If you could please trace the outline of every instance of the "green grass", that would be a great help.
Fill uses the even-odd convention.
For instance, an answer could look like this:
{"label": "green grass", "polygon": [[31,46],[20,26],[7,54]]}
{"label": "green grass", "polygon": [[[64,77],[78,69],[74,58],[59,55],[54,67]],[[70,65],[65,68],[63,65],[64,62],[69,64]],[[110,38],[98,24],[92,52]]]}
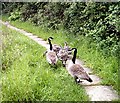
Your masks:
{"label": "green grass", "polygon": [[[78,49],[78,58],[82,59],[85,62],[86,66],[92,68],[93,72],[101,78],[102,78],[102,84],[109,85],[113,86],[113,88],[120,91],[120,87],[118,85],[118,60],[117,58],[113,56],[109,56],[103,55],[102,50],[101,51],[97,50],[95,45],[97,45],[96,43],[92,42],[90,44],[89,40],[90,42],[89,38],[79,35],[76,37],[71,34],[65,34],[64,30],[55,31],[51,30],[48,31],[44,29],[37,26],[34,26],[32,23],[28,22],[15,21],[11,21],[11,24],[19,28],[23,29],[36,35],[44,39],[46,41],[49,36],[53,36],[54,38],[53,43],[59,44],[63,45],[64,41],[67,41],[71,47],[77,47]],[[3,19],[4,21],[7,20],[6,16],[3,16]]]}
{"label": "green grass", "polygon": [[2,26],[2,32],[3,30],[2,37],[3,42],[2,55],[2,68],[3,70],[1,71],[2,77],[0,81],[1,84],[2,82],[1,92],[0,94],[2,95],[1,100],[4,101],[18,101],[31,100],[38,101],[36,100],[47,101],[87,101],[89,100],[87,95],[86,95],[85,91],[82,86],[78,85],[75,84],[74,79],[70,76],[65,68],[63,68],[61,62],[58,62],[58,68],[51,67],[46,61],[45,57],[43,57],[43,53],[46,49],[42,47],[33,41],[21,34],[17,32],[7,28],[4,26]]}

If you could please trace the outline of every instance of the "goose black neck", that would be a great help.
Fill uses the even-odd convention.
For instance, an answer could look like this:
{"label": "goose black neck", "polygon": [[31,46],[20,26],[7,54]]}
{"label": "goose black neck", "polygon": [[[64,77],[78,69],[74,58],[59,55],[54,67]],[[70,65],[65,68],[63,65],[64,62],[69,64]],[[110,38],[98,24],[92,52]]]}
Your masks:
{"label": "goose black neck", "polygon": [[64,42],[65,46],[67,46],[67,42]]}
{"label": "goose black neck", "polygon": [[77,49],[76,48],[72,48],[74,49],[74,54],[72,60],[73,63],[75,64],[77,52]]}
{"label": "goose black neck", "polygon": [[48,41],[50,46],[50,50],[52,50],[52,44],[50,39],[48,37]]}

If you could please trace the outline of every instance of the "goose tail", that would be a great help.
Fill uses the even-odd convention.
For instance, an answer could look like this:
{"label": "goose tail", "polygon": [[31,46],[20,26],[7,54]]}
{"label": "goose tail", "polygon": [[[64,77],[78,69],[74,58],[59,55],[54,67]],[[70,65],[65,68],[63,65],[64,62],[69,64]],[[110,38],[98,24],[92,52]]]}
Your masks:
{"label": "goose tail", "polygon": [[92,82],[94,81],[90,78],[88,79],[87,80],[87,81]]}

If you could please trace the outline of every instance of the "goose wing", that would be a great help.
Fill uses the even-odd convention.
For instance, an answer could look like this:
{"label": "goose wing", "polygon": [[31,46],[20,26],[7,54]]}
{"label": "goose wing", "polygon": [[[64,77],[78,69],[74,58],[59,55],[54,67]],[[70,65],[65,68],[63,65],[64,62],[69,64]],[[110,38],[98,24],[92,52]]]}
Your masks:
{"label": "goose wing", "polygon": [[51,64],[52,62],[52,64],[56,64],[57,60],[56,53],[51,51],[49,52],[48,52],[46,57],[47,57],[48,62]]}
{"label": "goose wing", "polygon": [[65,61],[68,59],[68,53],[63,49],[61,49],[57,55],[60,60]]}
{"label": "goose wing", "polygon": [[85,71],[81,66],[77,64],[73,64],[71,67],[70,71],[71,69],[71,73],[72,72],[75,74],[79,75],[83,73],[85,73]]}
{"label": "goose wing", "polygon": [[78,77],[79,78],[86,80],[90,82],[92,82],[92,80],[83,68],[84,67],[82,67],[78,64],[74,64],[71,68],[71,73],[72,71],[73,75]]}
{"label": "goose wing", "polygon": [[55,44],[53,46],[53,51],[57,53],[58,53],[61,47],[59,45]]}

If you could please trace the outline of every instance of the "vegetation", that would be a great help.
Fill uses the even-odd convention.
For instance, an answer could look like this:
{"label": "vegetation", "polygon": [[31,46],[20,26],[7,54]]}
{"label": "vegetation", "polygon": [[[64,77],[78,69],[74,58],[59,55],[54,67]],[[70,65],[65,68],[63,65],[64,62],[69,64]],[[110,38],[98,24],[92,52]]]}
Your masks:
{"label": "vegetation", "polygon": [[67,72],[65,68],[63,68],[61,62],[58,63],[58,68],[56,69],[50,66],[43,57],[43,53],[46,49],[42,47],[26,37],[19,33],[15,31],[9,29],[3,26],[2,29],[3,33],[2,36],[3,40],[3,44],[2,55],[3,53],[2,62],[2,70],[2,92],[2,101],[21,101],[30,100],[39,101],[37,100],[45,101],[49,100],[50,101],[64,100],[71,101],[79,101],[88,100],[88,98],[84,90],[81,86],[75,84],[73,79],[72,78]]}
{"label": "vegetation", "polygon": [[[9,20],[11,24],[19,28],[23,29],[36,35],[46,40],[49,36],[53,36],[55,38],[52,43],[62,44],[63,46],[64,41],[67,41],[71,47],[77,47],[78,49],[78,58],[82,59],[88,67],[92,68],[94,72],[102,78],[102,84],[111,85],[119,92],[120,90],[120,86],[118,82],[119,67],[120,55],[120,22],[119,18],[120,10],[119,3],[96,3],[92,2],[86,3],[79,2],[81,3],[55,3],[42,2],[38,3],[4,3],[2,4],[2,8],[3,14],[7,14],[9,16],[3,15],[3,19],[4,21]],[[65,69],[60,69],[59,73],[63,73],[63,77],[67,73],[65,72],[60,71]],[[39,48],[35,48],[33,46],[31,50],[35,49]],[[41,53],[41,49],[40,49],[39,53],[40,55]],[[71,98],[70,98],[70,100],[76,100]],[[67,76],[66,79],[67,79],[71,82],[68,78]],[[56,95],[58,95],[57,92]],[[25,21],[27,22],[22,22]]]}
{"label": "vegetation", "polygon": [[115,2],[114,3],[110,3],[100,2],[102,3],[88,2],[68,3],[62,2],[64,3],[59,2],[55,3],[43,2],[37,2],[39,3],[33,2],[35,3],[4,3],[3,8],[3,13],[6,12],[8,12],[9,16],[9,20],[14,20],[19,19],[23,21],[29,21],[35,24],[36,25],[41,26],[45,28],[52,29],[61,29],[63,26],[66,31],[75,35],[83,35],[88,37],[92,39],[90,40],[93,41],[97,43],[96,47],[99,49],[102,49],[104,52],[105,53],[109,55],[113,54],[116,56],[118,56],[120,40],[120,22],[119,18],[120,10],[119,3]]}

